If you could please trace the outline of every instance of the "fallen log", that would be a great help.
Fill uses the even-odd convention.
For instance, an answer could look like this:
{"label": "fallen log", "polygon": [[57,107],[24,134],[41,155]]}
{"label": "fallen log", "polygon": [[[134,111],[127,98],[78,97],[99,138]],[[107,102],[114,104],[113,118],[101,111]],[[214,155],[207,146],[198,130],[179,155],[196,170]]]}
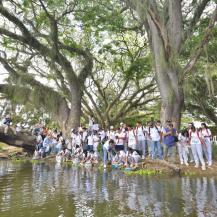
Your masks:
{"label": "fallen log", "polygon": [[174,164],[166,161],[164,160],[157,160],[145,159],[143,163],[142,161],[142,167],[144,168],[146,164],[158,165],[158,166],[162,167],[167,168],[175,172],[176,173],[180,174],[181,172],[181,168]]}
{"label": "fallen log", "polygon": [[11,132],[9,130],[9,134],[4,134],[4,128],[2,127],[0,127],[0,142],[6,143],[6,144],[17,147],[20,147],[24,149],[28,152],[29,152],[33,153],[35,149],[36,141],[35,137],[34,136],[22,133],[15,135]]}

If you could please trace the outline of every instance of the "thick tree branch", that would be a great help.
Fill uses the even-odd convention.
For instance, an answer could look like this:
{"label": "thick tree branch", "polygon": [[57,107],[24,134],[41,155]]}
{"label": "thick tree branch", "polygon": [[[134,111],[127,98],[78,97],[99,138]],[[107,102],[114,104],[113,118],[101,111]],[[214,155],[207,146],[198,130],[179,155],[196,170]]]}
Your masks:
{"label": "thick tree branch", "polygon": [[217,5],[214,11],[211,19],[208,26],[205,31],[204,36],[200,44],[197,48],[193,55],[188,62],[184,68],[182,73],[181,76],[182,76],[181,79],[183,82],[184,77],[190,72],[196,63],[200,56],[205,46],[209,41],[212,35],[212,31],[215,26],[215,24],[217,20]]}
{"label": "thick tree branch", "polygon": [[195,10],[193,17],[190,22],[190,23],[188,27],[184,33],[183,40],[184,42],[187,38],[191,37],[190,36],[193,32],[195,28],[195,27],[200,19],[206,7],[211,0],[202,0],[200,4],[198,4],[197,8]]}

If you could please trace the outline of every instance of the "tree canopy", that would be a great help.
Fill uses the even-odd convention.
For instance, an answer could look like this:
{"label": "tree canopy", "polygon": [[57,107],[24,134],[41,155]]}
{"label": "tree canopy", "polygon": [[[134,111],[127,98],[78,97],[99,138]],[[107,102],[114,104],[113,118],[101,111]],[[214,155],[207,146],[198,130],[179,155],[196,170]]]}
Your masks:
{"label": "tree canopy", "polygon": [[[179,125],[182,111],[186,108],[189,113],[202,113],[211,119],[210,110],[205,112],[204,106],[211,109],[215,115],[215,87],[216,77],[214,71],[216,63],[216,23],[217,15],[216,2],[211,0],[185,0],[163,1],[153,0],[98,1],[54,0],[40,1],[32,0],[0,0],[0,64],[4,67],[8,74],[6,81],[0,84],[0,90],[4,97],[12,99],[18,104],[30,104],[38,108],[43,107],[58,123],[64,132],[68,132],[71,128],[79,125],[81,116],[87,119],[89,114],[105,127],[135,116],[153,114],[161,101],[161,120],[171,119]],[[202,85],[209,97],[209,107],[205,99],[202,107],[196,99],[201,97],[201,89]]]}

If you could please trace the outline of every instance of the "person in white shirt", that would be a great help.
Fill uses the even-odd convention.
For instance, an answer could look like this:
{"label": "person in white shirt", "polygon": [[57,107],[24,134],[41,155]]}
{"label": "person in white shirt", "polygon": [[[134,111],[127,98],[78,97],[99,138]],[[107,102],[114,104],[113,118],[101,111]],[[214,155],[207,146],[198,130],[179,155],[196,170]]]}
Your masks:
{"label": "person in white shirt", "polygon": [[88,134],[87,129],[88,128],[83,128],[82,131],[82,147],[84,148],[87,144],[86,143]]}
{"label": "person in white shirt", "polygon": [[94,119],[91,115],[89,118],[89,124],[88,124],[89,126],[89,130],[93,130],[92,129],[94,123]]}
{"label": "person in white shirt", "polygon": [[98,153],[98,149],[97,151],[98,148],[98,144],[99,146],[100,139],[98,135],[97,131],[94,131],[93,136],[93,149],[94,153]]}
{"label": "person in white shirt", "polygon": [[140,162],[142,158],[141,157],[138,152],[130,148],[128,148],[128,150],[126,154],[126,161],[125,166],[128,166],[129,163],[130,167],[137,167],[139,162]]}
{"label": "person in white shirt", "polygon": [[118,151],[114,158],[113,157],[112,164],[124,165],[126,161],[126,153],[122,150],[120,151]]}
{"label": "person in white shirt", "polygon": [[151,143],[150,130],[151,122],[148,122],[146,127],[145,128],[145,141],[146,147],[148,151],[149,156],[151,157]]}
{"label": "person in white shirt", "polygon": [[75,135],[75,145],[79,145],[77,146],[81,147],[82,139],[82,138],[81,134],[77,131]]}
{"label": "person in white shirt", "polygon": [[115,141],[116,134],[114,130],[114,127],[112,126],[110,126],[110,129],[107,133],[108,139],[111,140],[111,139]]}
{"label": "person in white shirt", "polygon": [[128,128],[128,147],[129,147],[134,150],[138,149],[137,148],[137,138],[134,130],[130,125]]}
{"label": "person in white shirt", "polygon": [[199,160],[202,165],[202,170],[206,170],[205,163],[203,156],[202,145],[204,145],[203,143],[202,136],[201,132],[197,130],[196,129],[193,125],[191,128],[191,130],[189,136],[189,138],[193,155],[195,163],[196,163],[195,167],[198,168],[199,166]]}
{"label": "person in white shirt", "polygon": [[112,161],[113,156],[114,158],[112,150],[115,144],[114,140],[110,139],[111,140],[106,141],[103,146],[103,156],[104,168],[108,167],[107,166],[107,162],[109,157]]}
{"label": "person in white shirt", "polygon": [[161,136],[161,128],[157,127],[154,123],[151,123],[150,126],[150,132],[151,148],[151,159],[154,159],[158,157],[159,159],[163,159],[161,143],[160,144]]}
{"label": "person in white shirt", "polygon": [[106,137],[106,133],[104,129],[101,129],[99,132],[100,141],[104,141]]}
{"label": "person in white shirt", "polygon": [[94,140],[93,139],[93,135],[90,131],[88,134],[87,141],[87,151],[90,151],[88,152],[93,151]]}
{"label": "person in white shirt", "polygon": [[211,166],[212,164],[212,140],[211,142],[212,135],[210,129],[208,129],[208,127],[205,123],[201,123],[201,131],[202,137],[204,141],[204,145],[202,146],[205,156],[207,160],[208,166]]}
{"label": "person in white shirt", "polygon": [[124,131],[121,130],[120,129],[116,135],[116,143],[115,150],[118,151],[124,150],[124,144],[126,137],[126,135]]}
{"label": "person in white shirt", "polygon": [[138,145],[137,150],[141,153],[139,154],[143,155],[143,158],[145,158],[146,150],[145,135],[145,130],[141,123],[142,122],[137,122],[136,125],[136,129],[135,129],[137,140],[137,144],[138,142],[137,147]]}
{"label": "person in white shirt", "polygon": [[178,150],[180,161],[181,164],[185,163],[186,166],[190,165],[188,163],[188,154],[187,156],[188,151],[188,147],[189,137],[188,130],[182,130],[181,134],[180,132],[178,136],[178,140],[177,147],[178,145]]}
{"label": "person in white shirt", "polygon": [[76,131],[77,130],[73,129],[71,131],[71,143],[70,141],[67,145],[67,149],[72,150],[72,148],[76,146]]}

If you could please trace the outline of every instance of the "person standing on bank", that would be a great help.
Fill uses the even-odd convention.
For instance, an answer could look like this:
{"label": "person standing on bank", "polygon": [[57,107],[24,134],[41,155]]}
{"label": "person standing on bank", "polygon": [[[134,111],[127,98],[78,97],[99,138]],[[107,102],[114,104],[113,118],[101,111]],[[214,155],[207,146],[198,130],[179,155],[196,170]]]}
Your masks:
{"label": "person standing on bank", "polygon": [[212,135],[210,129],[208,129],[208,127],[205,123],[201,123],[201,131],[202,137],[204,141],[204,145],[202,146],[203,150],[204,153],[208,164],[208,166],[212,166],[212,140],[211,142]]}
{"label": "person standing on bank", "polygon": [[199,131],[194,127],[196,126],[192,126],[191,131],[189,135],[189,139],[191,146],[192,151],[195,163],[196,163],[195,166],[197,169],[199,166],[199,160],[202,165],[202,170],[206,170],[205,163],[203,156],[202,144],[203,145],[205,145],[203,140],[202,137],[201,131]]}
{"label": "person standing on bank", "polygon": [[163,145],[164,153],[164,159],[169,156],[170,159],[168,160],[174,163],[175,162],[176,146],[176,140],[177,132],[175,128],[174,128],[172,123],[170,122],[172,121],[168,121],[166,122],[166,126],[163,130],[163,141],[164,147]]}
{"label": "person standing on bank", "polygon": [[137,140],[138,144],[137,145],[137,149],[140,153],[140,156],[141,154],[144,160],[146,152],[145,141],[145,130],[141,123],[142,122],[137,122],[136,125],[135,133],[136,133]]}
{"label": "person standing on bank", "polygon": [[151,147],[151,159],[154,159],[158,157],[160,159],[164,158],[163,157],[162,154],[161,143],[160,145],[161,135],[161,128],[157,129],[159,128],[153,123],[151,123],[150,127],[150,131]]}

